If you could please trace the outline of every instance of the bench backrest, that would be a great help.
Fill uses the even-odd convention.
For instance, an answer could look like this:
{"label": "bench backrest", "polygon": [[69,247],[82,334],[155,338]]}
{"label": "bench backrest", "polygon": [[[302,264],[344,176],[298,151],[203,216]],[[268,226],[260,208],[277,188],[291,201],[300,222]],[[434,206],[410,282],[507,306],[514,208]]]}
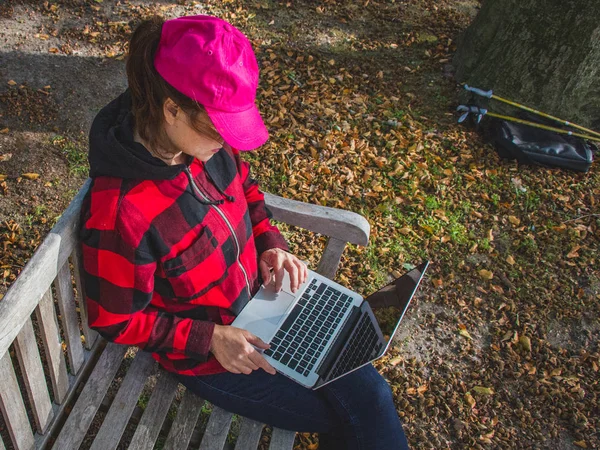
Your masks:
{"label": "bench backrest", "polygon": [[[86,306],[82,299],[81,250],[78,244],[79,214],[81,203],[91,183],[88,179],[0,302],[0,406],[3,421],[9,436],[5,436],[17,450],[25,449],[44,448],[60,423],[65,409],[75,394],[77,386],[88,377],[100,340],[96,332],[88,328]],[[330,236],[317,271],[333,279],[347,242],[366,246],[369,235],[369,225],[365,219],[354,213],[289,200],[265,193],[267,205],[277,220]],[[21,378],[26,394],[21,394],[18,378]],[[0,450],[6,449],[0,438]],[[28,414],[34,419],[31,424]]]}

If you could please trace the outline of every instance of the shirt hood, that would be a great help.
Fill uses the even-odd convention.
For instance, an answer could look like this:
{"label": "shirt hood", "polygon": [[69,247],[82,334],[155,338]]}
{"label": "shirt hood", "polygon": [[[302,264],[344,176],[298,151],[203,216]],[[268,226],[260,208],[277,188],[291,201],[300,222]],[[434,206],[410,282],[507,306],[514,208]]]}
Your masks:
{"label": "shirt hood", "polygon": [[107,176],[128,179],[145,179],[149,180],[172,179],[180,173],[186,167],[184,164],[168,165],[161,160],[151,155],[149,151],[141,144],[133,140],[133,115],[131,109],[131,98],[129,89],[103,108],[97,115],[92,124],[89,137],[89,151],[90,177]]}

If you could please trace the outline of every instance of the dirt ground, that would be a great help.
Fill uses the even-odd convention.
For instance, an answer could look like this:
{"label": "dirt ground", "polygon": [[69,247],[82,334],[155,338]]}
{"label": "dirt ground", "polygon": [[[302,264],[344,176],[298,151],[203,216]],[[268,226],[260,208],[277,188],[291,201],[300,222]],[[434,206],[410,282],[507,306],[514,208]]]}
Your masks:
{"label": "dirt ground", "polygon": [[[412,448],[576,449],[600,447],[598,395],[600,274],[597,269],[599,243],[598,168],[586,176],[517,166],[500,160],[476,135],[454,124],[458,88],[452,77],[451,58],[460,33],[478,11],[476,0],[296,1],[256,0],[195,1],[79,0],[2,0],[0,7],[0,219],[2,279],[0,295],[11,285],[31,254],[86,179],[87,131],[96,112],[125,89],[124,58],[126,38],[142,17],[158,13],[168,17],[192,14],[215,14],[230,20],[251,37],[261,66],[261,109],[271,131],[272,141],[251,162],[265,189],[295,199],[352,209],[367,215],[372,226],[372,245],[366,250],[351,248],[343,261],[339,281],[366,292],[406,263],[427,257],[435,261],[429,278],[407,316],[392,354],[376,365],[389,381]],[[300,435],[296,448],[318,449],[314,435]],[[292,235],[292,247],[302,253],[306,238]]]}

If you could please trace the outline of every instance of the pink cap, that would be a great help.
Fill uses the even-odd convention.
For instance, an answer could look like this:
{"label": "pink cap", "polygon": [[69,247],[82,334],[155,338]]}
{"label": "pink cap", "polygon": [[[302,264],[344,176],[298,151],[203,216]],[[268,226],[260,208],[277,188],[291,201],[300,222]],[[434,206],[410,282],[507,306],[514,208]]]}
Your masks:
{"label": "pink cap", "polygon": [[235,27],[223,20],[215,17],[198,15],[178,18],[166,21],[163,26],[160,42],[155,56],[154,65],[159,74],[174,88],[204,106],[217,130],[228,144],[240,150],[252,150],[264,144],[269,136],[255,103],[256,90],[258,85],[258,65],[249,40]]}

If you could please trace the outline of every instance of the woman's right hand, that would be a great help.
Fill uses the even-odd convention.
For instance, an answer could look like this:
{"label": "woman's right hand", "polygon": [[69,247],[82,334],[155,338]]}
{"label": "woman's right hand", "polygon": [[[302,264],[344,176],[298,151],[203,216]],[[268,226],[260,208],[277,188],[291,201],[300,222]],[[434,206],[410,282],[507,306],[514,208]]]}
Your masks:
{"label": "woman's right hand", "polygon": [[274,369],[255,348],[268,349],[269,345],[264,342],[259,338],[246,330],[231,326],[215,325],[211,343],[210,350],[219,362],[227,371],[238,374],[240,373],[249,374],[254,370],[261,368],[272,375],[276,373]]}

